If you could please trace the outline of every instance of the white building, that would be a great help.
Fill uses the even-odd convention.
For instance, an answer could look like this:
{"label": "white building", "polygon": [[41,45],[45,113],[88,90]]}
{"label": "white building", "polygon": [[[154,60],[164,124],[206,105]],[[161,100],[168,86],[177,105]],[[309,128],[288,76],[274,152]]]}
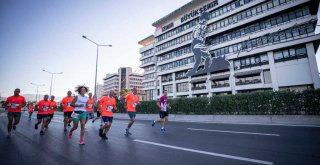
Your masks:
{"label": "white building", "polygon": [[120,90],[125,88],[130,90],[135,87],[136,88],[137,88],[140,99],[146,99],[142,90],[143,84],[142,85],[143,79],[143,75],[137,73],[133,73],[132,68],[128,67],[122,67],[118,69],[118,73],[111,74],[107,74],[105,78],[103,79],[104,81],[104,88],[105,92],[107,92],[114,89],[115,93],[119,94]]}
{"label": "white building", "polygon": [[105,95],[104,86],[104,85],[98,83],[97,86],[97,97],[98,99],[102,98],[103,95]]}
{"label": "white building", "polygon": [[[168,97],[196,97],[257,91],[271,90],[275,91],[288,89],[301,90],[320,87],[320,81],[315,57],[315,53],[320,43],[320,35],[315,34],[319,1],[315,0],[194,0],[174,11],[152,24],[156,29],[155,34],[139,42],[143,46],[140,50],[142,64],[139,66],[145,70],[144,90],[152,96],[147,98],[154,99],[159,97],[165,88],[168,92]],[[199,22],[199,16],[202,11],[209,11],[209,19],[207,23],[207,31],[205,39],[205,43],[211,56],[210,59],[225,58],[229,63],[228,69],[211,72],[211,71],[195,76],[187,76],[188,70],[194,70],[194,64],[193,30]]]}

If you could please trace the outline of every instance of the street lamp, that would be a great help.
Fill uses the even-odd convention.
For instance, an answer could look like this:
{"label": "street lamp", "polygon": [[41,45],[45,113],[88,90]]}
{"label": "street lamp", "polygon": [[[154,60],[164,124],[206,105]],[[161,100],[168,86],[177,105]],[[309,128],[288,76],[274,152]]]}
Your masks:
{"label": "street lamp", "polygon": [[41,70],[45,72],[46,72],[50,74],[51,74],[51,78],[50,91],[50,97],[51,95],[52,83],[53,79],[53,75],[56,74],[63,74],[63,72],[56,73],[48,71],[44,69]]}
{"label": "street lamp", "polygon": [[45,84],[41,84],[29,83],[32,85],[36,86],[36,103],[38,99],[38,88],[41,86],[45,86]]}
{"label": "street lamp", "polygon": [[99,44],[95,42],[83,35],[82,37],[85,39],[86,39],[91,42],[97,46],[97,50],[96,61],[96,69],[95,76],[94,91],[94,95],[98,94],[96,93],[97,87],[97,74],[98,60],[98,51],[100,46],[111,47],[113,46],[111,45],[105,45]]}

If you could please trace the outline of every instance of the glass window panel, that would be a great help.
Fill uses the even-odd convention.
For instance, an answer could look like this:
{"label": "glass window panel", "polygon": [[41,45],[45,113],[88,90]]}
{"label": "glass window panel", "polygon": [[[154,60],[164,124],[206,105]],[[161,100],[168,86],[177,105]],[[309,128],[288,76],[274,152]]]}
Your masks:
{"label": "glass window panel", "polygon": [[289,50],[289,55],[291,56],[295,56],[296,54],[295,55],[295,50],[296,49],[292,48],[290,49]]}
{"label": "glass window panel", "polygon": [[288,58],[289,56],[289,51],[287,50],[283,50],[283,54],[284,58]]}
{"label": "glass window panel", "polygon": [[282,51],[277,51],[275,52],[274,53],[274,59],[276,60],[284,58],[283,57]]}
{"label": "glass window panel", "polygon": [[306,49],[305,47],[299,47],[301,48],[297,48],[296,51],[296,55],[306,55],[307,54]]}

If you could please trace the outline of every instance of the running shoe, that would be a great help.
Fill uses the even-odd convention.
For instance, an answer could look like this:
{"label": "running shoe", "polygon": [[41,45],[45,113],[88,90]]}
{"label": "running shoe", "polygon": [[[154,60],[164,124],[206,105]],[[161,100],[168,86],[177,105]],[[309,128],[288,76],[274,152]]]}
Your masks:
{"label": "running shoe", "polygon": [[92,122],[93,123],[96,121],[93,119]]}
{"label": "running shoe", "polygon": [[85,145],[85,144],[84,140],[80,140],[79,145]]}
{"label": "running shoe", "polygon": [[163,128],[162,128],[159,130],[163,133],[165,133],[166,130]]}
{"label": "running shoe", "polygon": [[156,123],[154,119],[152,122],[152,127],[154,127],[155,123]]}
{"label": "running shoe", "polygon": [[108,140],[108,136],[107,138],[106,134],[102,134],[101,138],[104,140]]}
{"label": "running shoe", "polygon": [[72,131],[69,131],[68,138],[71,139],[72,137]]}
{"label": "running shoe", "polygon": [[40,135],[44,135],[45,133],[42,131],[40,131]]}
{"label": "running shoe", "polygon": [[99,129],[99,136],[102,137],[103,131],[102,129]]}
{"label": "running shoe", "polygon": [[36,123],[34,127],[37,131],[38,128],[38,125]]}
{"label": "running shoe", "polygon": [[126,129],[126,131],[125,135],[127,136],[132,135],[129,131],[129,129]]}
{"label": "running shoe", "polygon": [[67,132],[67,129],[65,127],[64,132]]}

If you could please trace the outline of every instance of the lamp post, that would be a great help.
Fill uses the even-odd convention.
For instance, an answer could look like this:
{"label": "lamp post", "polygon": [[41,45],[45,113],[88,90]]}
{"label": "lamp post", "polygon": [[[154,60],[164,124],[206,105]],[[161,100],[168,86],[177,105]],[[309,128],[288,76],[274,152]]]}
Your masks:
{"label": "lamp post", "polygon": [[82,37],[85,39],[86,39],[97,46],[96,62],[96,66],[95,77],[94,90],[94,94],[96,97],[97,93],[96,94],[97,87],[97,74],[98,60],[98,55],[99,51],[98,51],[100,46],[111,47],[113,46],[111,45],[107,45],[99,44],[93,41],[87,37],[83,35]]}
{"label": "lamp post", "polygon": [[38,88],[41,86],[45,86],[45,84],[41,84],[31,83],[29,84],[36,86],[36,103],[38,100],[38,91],[39,93]]}
{"label": "lamp post", "polygon": [[50,97],[51,95],[52,86],[53,76],[55,74],[63,74],[63,72],[56,73],[48,71],[44,69],[41,70],[50,74],[51,74],[51,78],[50,91]]}

